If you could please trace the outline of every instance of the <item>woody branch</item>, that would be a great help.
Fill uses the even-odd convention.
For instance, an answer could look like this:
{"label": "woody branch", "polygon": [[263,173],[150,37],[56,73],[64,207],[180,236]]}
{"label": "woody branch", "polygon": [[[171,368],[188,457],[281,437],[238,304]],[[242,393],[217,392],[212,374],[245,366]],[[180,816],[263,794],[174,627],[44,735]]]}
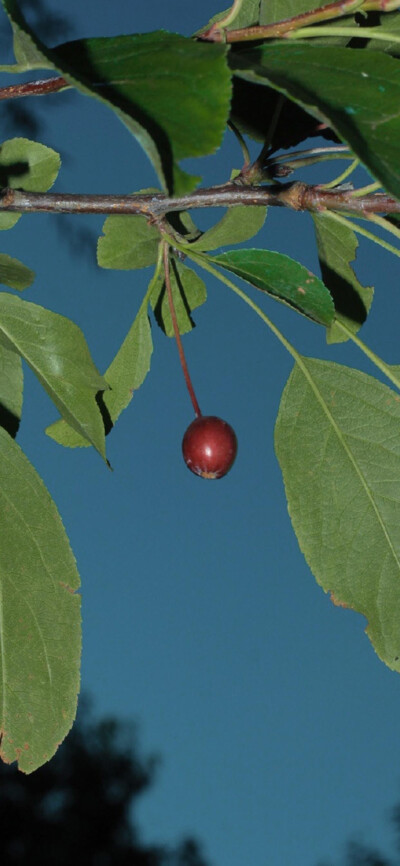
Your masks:
{"label": "woody branch", "polygon": [[0,189],[0,212],[32,213],[36,212],[89,214],[119,214],[142,215],[156,222],[172,212],[201,208],[247,206],[266,206],[285,207],[298,211],[339,211],[361,216],[372,214],[391,214],[400,213],[400,202],[386,193],[377,193],[355,196],[354,191],[336,190],[326,190],[318,186],[298,182],[265,186],[244,187],[233,182],[221,186],[199,189],[185,196],[170,196],[162,194],[117,195],[85,194],[32,193],[10,188]]}

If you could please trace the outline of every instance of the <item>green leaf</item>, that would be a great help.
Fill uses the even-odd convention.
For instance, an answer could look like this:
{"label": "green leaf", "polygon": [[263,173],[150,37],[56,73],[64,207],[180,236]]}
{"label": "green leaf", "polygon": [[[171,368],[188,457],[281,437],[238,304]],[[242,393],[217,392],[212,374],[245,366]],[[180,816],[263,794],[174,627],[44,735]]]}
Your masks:
{"label": "green leaf", "polygon": [[0,254],[0,283],[6,285],[15,289],[22,290],[30,286],[33,281],[35,276],[34,272],[22,263],[6,254]]}
{"label": "green leaf", "polygon": [[61,163],[59,154],[51,148],[38,142],[19,137],[3,141],[0,147],[0,186],[36,192],[47,191],[54,183],[57,177]]}
{"label": "green leaf", "polygon": [[[329,212],[312,214],[316,234],[318,253],[323,281],[333,298],[335,307],[335,319],[341,321],[355,334],[366,319],[373,300],[373,288],[361,285],[349,263],[355,259],[358,242],[354,231],[348,227],[336,222]],[[342,342],[347,339],[340,328],[333,323],[327,332],[327,339],[329,343]]]}
{"label": "green leaf", "polygon": [[108,387],[94,365],[82,332],[73,322],[38,305],[24,301],[16,296],[5,293],[0,293],[0,344],[14,351],[25,359],[65,419],[96,448],[105,459],[105,443],[103,423],[95,398],[96,393]]}
{"label": "green leaf", "polygon": [[135,392],[142,384],[150,369],[150,364],[153,348],[150,324],[147,309],[147,304],[141,306],[141,308],[117,354],[105,373],[105,377],[110,390],[104,393],[104,402],[114,424],[122,411],[128,406]]}
{"label": "green leaf", "polygon": [[260,13],[260,24],[265,25],[283,20],[292,18],[305,12],[314,10],[326,5],[326,0],[261,0]]}
{"label": "green leaf", "polygon": [[[0,187],[7,187],[34,192],[45,192],[52,186],[58,174],[61,162],[59,154],[51,148],[40,143],[23,138],[14,138],[4,141],[0,146]],[[0,230],[12,228],[20,218],[21,214],[4,212],[0,214]]]}
{"label": "green leaf", "polygon": [[189,246],[198,251],[202,251],[213,250],[223,246],[245,242],[257,234],[262,227],[266,217],[267,210],[263,207],[230,207],[226,213],[218,223],[202,234],[203,235]]}
{"label": "green leaf", "polygon": [[264,83],[284,93],[291,99],[299,103],[315,117],[331,126],[344,141],[349,145],[375,178],[396,197],[400,197],[400,66],[397,60],[380,52],[364,51],[329,46],[321,47],[304,43],[288,44],[275,43],[230,54],[230,60],[236,74],[255,82]]}
{"label": "green leaf", "polygon": [[[128,406],[135,392],[143,382],[150,368],[150,361],[153,348],[150,325],[147,310],[147,303],[146,298],[136,318],[118,352],[104,375],[109,388],[103,395],[103,402],[112,427],[122,411]],[[83,447],[89,443],[82,437],[63,420],[59,420],[48,427],[45,432],[58,443],[66,447]]]}
{"label": "green leaf", "polygon": [[160,231],[154,226],[150,225],[144,216],[112,216],[107,217],[103,226],[103,236],[99,238],[97,248],[97,260],[99,265],[104,268],[125,269],[135,269],[147,267],[155,263],[157,259],[158,249],[160,238]]}
{"label": "green leaf", "polygon": [[[182,334],[189,332],[195,326],[190,313],[205,302],[207,297],[206,287],[203,280],[190,268],[184,265],[176,258],[172,256],[171,261],[170,276],[173,300],[176,314],[179,331]],[[167,336],[174,337],[174,332],[164,280],[161,275],[155,284],[150,300],[157,322]]]}
{"label": "green leaf", "polygon": [[276,451],[283,474],[290,516],[302,551],[319,584],[331,593],[336,604],[347,606],[363,614],[368,620],[367,633],[379,657],[391,668],[400,671],[400,440],[400,396],[368,375],[336,364],[303,358],[295,366],[284,391],[276,425],[275,438]]}
{"label": "green leaf", "polygon": [[61,71],[69,70],[77,87],[112,107],[138,140],[151,160],[164,187],[177,192],[189,191],[197,182],[199,178],[190,178],[179,169],[178,161],[185,158],[207,155],[214,152],[220,146],[229,112],[231,90],[230,75],[226,59],[226,46],[197,42],[179,35],[162,31],[137,35],[91,39],[72,42],[57,48],[57,63]]}
{"label": "green leaf", "polygon": [[0,343],[0,426],[6,430],[11,436],[15,437],[18,431],[20,421],[22,412],[23,394],[23,375],[21,358],[13,351],[4,347]]}
{"label": "green leaf", "polygon": [[271,138],[271,150],[291,149],[308,138],[319,135],[318,124],[315,119],[299,105],[289,99],[282,100],[279,92],[272,88],[248,81],[235,75],[233,81],[233,94],[231,110],[231,118],[235,126],[244,134],[260,142],[264,142],[271,135],[271,116],[277,117],[277,122]]}
{"label": "green leaf", "polygon": [[0,648],[0,756],[7,763],[17,760],[21,770],[29,774],[50,759],[68,732],[75,716],[78,690],[81,641],[80,628],[80,598],[75,593],[79,586],[79,577],[72,552],[57,509],[41,479],[15,441],[0,427],[0,532],[2,540],[0,552],[1,639]]}
{"label": "green leaf", "polygon": [[[41,44],[23,17],[15,0],[1,0],[19,40],[32,50],[32,69],[42,60],[42,67],[57,69],[69,83],[85,94],[98,99],[112,109],[137,139],[149,157],[165,189],[180,194],[191,191],[200,179],[187,174],[177,165],[180,159],[211,154],[220,146],[228,118],[231,93],[231,78],[226,58],[227,52],[226,46],[198,42],[173,33],[158,31],[151,33],[81,40],[68,43],[51,50]],[[16,71],[9,67],[3,67],[3,71]]]}
{"label": "green leaf", "polygon": [[9,212],[0,213],[0,230],[7,230],[12,228],[17,223],[21,216],[21,214],[12,212],[8,213]]}
{"label": "green leaf", "polygon": [[236,251],[231,251],[209,258],[209,260],[230,271],[280,301],[294,307],[304,315],[323,325],[330,325],[334,317],[334,307],[332,299],[327,289],[321,281],[302,265],[285,255],[270,251],[253,249],[245,249]]}
{"label": "green leaf", "polygon": [[[400,16],[398,10],[394,12],[382,14],[379,32],[395,36],[398,38],[400,35]],[[400,56],[400,46],[399,42],[385,41],[378,39],[370,38],[366,45],[367,50],[382,51],[393,56]]]}
{"label": "green leaf", "polygon": [[21,72],[32,69],[39,68],[52,68],[52,64],[48,56],[48,50],[30,29],[21,13],[17,0],[2,0],[2,4],[11,24],[14,38],[14,52],[17,63],[16,65],[6,65],[0,66],[0,72]]}

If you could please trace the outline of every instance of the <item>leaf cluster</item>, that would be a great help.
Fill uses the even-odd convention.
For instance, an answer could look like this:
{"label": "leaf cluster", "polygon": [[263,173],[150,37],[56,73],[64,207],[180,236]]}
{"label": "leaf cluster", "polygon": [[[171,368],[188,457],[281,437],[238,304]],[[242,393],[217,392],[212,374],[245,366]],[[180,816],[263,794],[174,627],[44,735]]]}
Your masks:
{"label": "leaf cluster", "polygon": [[[399,255],[397,247],[382,241],[354,217],[315,207],[313,215],[320,276],[289,256],[262,247],[242,248],[262,230],[267,208],[254,204],[231,207],[208,231],[201,232],[190,215],[190,195],[201,179],[182,170],[181,160],[215,153],[228,127],[236,136],[245,154],[243,168],[222,179],[222,186],[285,189],[281,181],[304,165],[339,158],[349,166],[325,187],[362,196],[349,180],[356,165],[365,169],[366,193],[382,190],[400,199],[400,4],[389,3],[386,11],[374,11],[372,2],[315,4],[315,0],[237,0],[230,9],[220,12],[192,39],[164,31],[75,41],[50,49],[41,42],[24,19],[16,0],[1,0],[13,31],[15,63],[0,70],[14,74],[40,69],[61,75],[60,91],[72,89],[101,102],[121,120],[152,162],[159,186],[148,193],[182,196],[182,208],[157,221],[150,215],[107,215],[97,247],[98,267],[119,270],[152,268],[148,287],[121,346],[102,375],[95,367],[82,332],[72,321],[6,291],[0,295],[0,488],[4,501],[0,514],[0,530],[9,540],[0,557],[0,587],[4,608],[0,709],[1,753],[6,761],[16,760],[28,773],[49,758],[72,723],[76,703],[80,638],[77,570],[58,512],[36,473],[14,441],[22,413],[22,359],[32,368],[62,417],[46,429],[49,436],[66,447],[93,446],[106,462],[106,437],[150,370],[152,350],[151,316],[169,338],[175,334],[174,315],[180,335],[193,329],[195,310],[207,300],[206,286],[198,271],[214,274],[260,316],[294,359],[294,368],[284,391],[275,430],[276,452],[282,469],[290,515],[301,548],[317,580],[338,604],[351,607],[366,616],[368,634],[378,655],[391,668],[400,672],[400,535],[399,396],[375,378],[335,363],[302,357],[252,297],[273,298],[323,328],[331,345],[352,339],[396,388],[400,387],[400,371],[376,357],[357,335],[372,306],[373,288],[360,283],[353,268],[360,232]],[[44,144],[14,137],[0,146],[0,187],[43,193],[54,185],[61,164],[58,155]],[[0,255],[0,282],[17,292],[31,285],[34,275],[27,265]],[[377,222],[398,241],[400,233],[397,222],[360,212],[361,221]],[[0,229],[11,229],[22,214],[0,210]],[[322,134],[326,142],[295,153],[285,151]],[[258,159],[250,163],[247,138],[263,142]],[[168,296],[163,255],[167,243],[172,302]],[[290,21],[290,30],[278,32],[282,20]],[[30,695],[22,710],[18,694]]]}

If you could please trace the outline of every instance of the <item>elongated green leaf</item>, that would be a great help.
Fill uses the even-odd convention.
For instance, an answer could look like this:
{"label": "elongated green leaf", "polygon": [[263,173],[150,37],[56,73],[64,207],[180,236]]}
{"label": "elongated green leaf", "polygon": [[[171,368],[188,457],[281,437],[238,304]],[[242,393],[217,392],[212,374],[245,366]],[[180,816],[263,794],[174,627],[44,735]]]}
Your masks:
{"label": "elongated green leaf", "polygon": [[14,438],[18,430],[22,412],[23,392],[23,379],[22,364],[20,356],[13,351],[4,347],[0,343],[0,426],[6,430]]}
{"label": "elongated green leaf", "polygon": [[8,349],[12,349],[25,359],[42,384],[64,418],[105,457],[105,444],[103,423],[95,398],[96,392],[107,389],[107,384],[98,372],[92,361],[85,339],[81,331],[73,322],[38,305],[23,301],[16,296],[5,293],[0,293],[0,343]]}
{"label": "elongated green leaf", "polygon": [[283,474],[290,516],[302,551],[319,584],[332,595],[334,601],[362,613],[368,620],[367,632],[378,655],[391,668],[400,671],[400,421],[400,396],[366,374],[332,363],[303,358],[295,367],[284,390],[275,431],[276,451]]}
{"label": "elongated green leaf", "polygon": [[0,283],[6,285],[15,289],[22,290],[30,286],[34,279],[35,275],[33,271],[17,260],[5,254],[0,254]]}
{"label": "elongated green leaf", "polygon": [[142,384],[150,369],[150,363],[153,347],[150,324],[146,305],[142,306],[121,347],[106,372],[105,377],[110,389],[104,395],[104,402],[114,424],[121,412],[128,406],[135,392]]}
{"label": "elongated green leaf", "polygon": [[[58,174],[61,162],[59,154],[51,148],[40,143],[23,138],[15,138],[4,141],[0,146],[0,186],[16,189],[22,189],[33,192],[43,192],[51,188]],[[0,214],[0,230],[12,228],[20,218],[21,214],[4,212]]]}
{"label": "elongated green leaf", "polygon": [[[328,288],[333,298],[335,306],[335,319],[345,323],[355,334],[365,320],[371,306],[373,297],[373,288],[361,285],[349,263],[355,259],[358,241],[354,231],[346,226],[338,223],[327,213],[313,214],[321,272],[324,283]],[[341,329],[333,323],[327,332],[328,343],[343,342],[346,338]]]}
{"label": "elongated green leaf", "polygon": [[[190,313],[205,302],[207,297],[206,287],[203,280],[190,268],[186,266],[176,258],[172,258],[170,272],[172,293],[179,331],[182,334],[189,332],[195,326]],[[164,280],[160,277],[154,287],[150,300],[157,322],[168,337],[174,337],[174,332]]]}
{"label": "elongated green leaf", "polygon": [[302,105],[313,115],[333,128],[342,139],[346,141],[375,178],[396,197],[400,197],[400,66],[397,60],[380,52],[368,51],[361,52],[349,48],[323,47],[303,43],[291,44],[277,43],[230,54],[230,59],[236,73],[252,81],[268,84]]}
{"label": "elongated green leaf", "polygon": [[260,9],[260,24],[264,25],[291,18],[306,12],[311,11],[320,7],[326,5],[326,0],[261,0]]}
{"label": "elongated green leaf", "polygon": [[[150,368],[150,361],[153,348],[150,325],[147,310],[147,303],[143,303],[137,316],[118,352],[104,375],[109,388],[103,395],[103,402],[111,424],[115,423],[121,412],[128,406],[135,392],[143,382]],[[65,447],[83,447],[90,444],[63,420],[59,420],[46,429],[46,433],[53,439]]]}
{"label": "elongated green leaf", "polygon": [[170,189],[184,191],[197,182],[197,178],[190,179],[181,172],[177,164],[180,159],[213,153],[220,146],[229,112],[230,94],[230,76],[227,64],[225,47],[197,42],[175,34],[159,31],[146,34],[83,40],[66,44],[57,49],[57,62],[67,65],[81,89],[111,106],[136,137],[152,161],[162,182]]}
{"label": "elongated green leaf", "polygon": [[299,312],[321,324],[328,325],[332,323],[334,315],[334,305],[331,297],[327,289],[321,281],[302,265],[285,255],[270,251],[253,249],[231,251],[209,258],[218,265],[233,273],[280,301],[296,308]]}
{"label": "elongated green leaf", "polygon": [[50,759],[68,732],[75,716],[79,679],[80,647],[80,599],[75,593],[79,586],[79,577],[72,552],[57,509],[42,481],[19,447],[5,431],[0,428],[0,562],[1,629],[0,634],[0,756],[8,763],[17,760],[21,770],[28,774]]}
{"label": "elongated green leaf", "polygon": [[103,226],[103,235],[99,238],[97,248],[97,260],[99,265],[104,268],[125,269],[132,269],[143,268],[155,263],[157,258],[160,235],[159,230],[154,226],[150,225],[144,216],[112,216],[107,217]]}
{"label": "elongated green leaf", "polygon": [[200,238],[191,244],[191,248],[201,251],[213,250],[223,246],[245,242],[257,234],[262,227],[266,217],[266,208],[262,207],[253,207],[241,207],[229,208],[220,221],[211,228],[202,234]]}

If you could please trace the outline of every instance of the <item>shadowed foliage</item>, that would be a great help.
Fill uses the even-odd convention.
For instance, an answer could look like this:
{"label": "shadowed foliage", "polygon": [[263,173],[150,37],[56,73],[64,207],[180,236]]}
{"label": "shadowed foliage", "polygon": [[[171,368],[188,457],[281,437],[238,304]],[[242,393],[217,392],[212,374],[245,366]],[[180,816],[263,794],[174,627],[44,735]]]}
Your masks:
{"label": "shadowed foliage", "polygon": [[[352,840],[347,843],[343,860],[343,866],[400,866],[400,803],[393,808],[391,816],[391,822],[396,835],[395,850],[396,852],[394,857],[387,856],[376,848],[368,846],[364,843]],[[332,861],[320,861],[317,866],[333,866]]]}
{"label": "shadowed foliage", "polygon": [[136,799],[152,785],[159,760],[156,756],[143,757],[138,752],[136,728],[112,719],[93,720],[89,702],[83,699],[76,724],[53,760],[28,777],[20,772],[14,766],[1,765],[0,770],[0,861],[3,866],[16,866],[29,863],[44,866],[73,866],[74,862],[81,862],[88,866],[169,866],[206,866],[196,841],[188,837],[175,847],[145,845],[141,840],[135,818]]}

